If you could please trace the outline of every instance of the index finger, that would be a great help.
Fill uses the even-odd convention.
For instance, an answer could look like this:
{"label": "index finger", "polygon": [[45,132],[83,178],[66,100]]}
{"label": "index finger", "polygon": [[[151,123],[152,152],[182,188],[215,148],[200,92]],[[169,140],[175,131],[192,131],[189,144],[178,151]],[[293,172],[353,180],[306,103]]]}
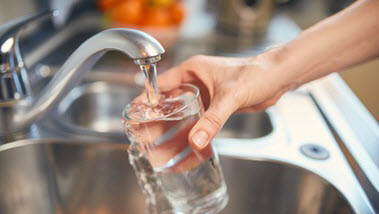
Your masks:
{"label": "index finger", "polygon": [[159,75],[157,80],[159,89],[160,88],[163,88],[168,90],[173,88],[177,86],[178,84],[182,83],[182,78],[184,70],[178,66],[176,66]]}

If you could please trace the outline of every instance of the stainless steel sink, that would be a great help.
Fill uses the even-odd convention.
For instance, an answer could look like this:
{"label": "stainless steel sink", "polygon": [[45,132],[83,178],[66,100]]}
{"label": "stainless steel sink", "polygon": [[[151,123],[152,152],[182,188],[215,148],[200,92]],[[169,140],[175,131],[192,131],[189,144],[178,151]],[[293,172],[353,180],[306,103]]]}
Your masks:
{"label": "stainless steel sink", "polygon": [[[122,214],[137,214],[144,213],[144,198],[139,188],[131,166],[128,164],[127,145],[121,145],[54,140],[26,140],[0,146],[0,214],[23,214],[27,213],[50,214],[81,214],[86,213],[101,214],[105,213]],[[224,214],[279,213],[305,213],[309,214],[320,213],[354,213],[348,202],[339,190],[318,175],[297,166],[265,160],[256,161],[244,159],[221,156],[221,160],[230,197],[228,206],[220,213]]]}
{"label": "stainless steel sink", "polygon": [[90,135],[100,135],[106,137],[125,140],[125,133],[124,133],[121,121],[121,113],[126,104],[130,103],[133,99],[141,93],[138,87],[125,84],[120,85],[103,82],[96,82],[94,83],[86,84],[76,88],[69,94],[59,106],[56,115],[57,123],[64,126],[66,128],[71,132]]}
{"label": "stainless steel sink", "polygon": [[[59,106],[56,115],[55,113],[57,123],[63,126],[72,132],[83,134],[107,137],[116,140],[126,140],[121,121],[121,112],[125,105],[131,102],[135,97],[141,93],[141,88],[135,85],[129,84],[120,84],[109,82],[91,82],[83,85],[74,89],[62,102]],[[269,117],[265,111],[260,113],[256,113],[240,114],[234,115],[228,120],[217,137],[225,138],[250,139],[262,137],[272,132],[273,128]]]}
{"label": "stainless steel sink", "polygon": [[222,157],[221,161],[230,197],[230,202],[222,213],[236,213],[240,214],[249,213],[305,213],[309,214],[324,213],[343,213],[347,214],[353,212],[343,195],[327,181],[315,174],[302,168],[292,165],[264,160],[246,160],[227,157]]}

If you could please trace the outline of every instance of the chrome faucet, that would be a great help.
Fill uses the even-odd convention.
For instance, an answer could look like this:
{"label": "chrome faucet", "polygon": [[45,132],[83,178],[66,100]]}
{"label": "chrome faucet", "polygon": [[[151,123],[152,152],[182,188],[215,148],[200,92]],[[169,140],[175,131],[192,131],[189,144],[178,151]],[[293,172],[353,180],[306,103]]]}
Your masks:
{"label": "chrome faucet", "polygon": [[155,63],[160,60],[160,55],[164,53],[164,49],[158,41],[146,33],[132,29],[120,28],[105,30],[91,37],[76,49],[54,76],[40,94],[36,95],[31,95],[28,73],[23,63],[18,46],[18,37],[20,29],[44,17],[54,15],[55,11],[50,11],[27,17],[7,23],[0,27],[0,46],[1,50],[0,61],[0,136],[5,136],[15,132],[21,131],[37,121],[49,111],[77,85],[87,71],[88,72],[104,53],[113,50],[120,51],[132,58],[137,65],[150,64]]}

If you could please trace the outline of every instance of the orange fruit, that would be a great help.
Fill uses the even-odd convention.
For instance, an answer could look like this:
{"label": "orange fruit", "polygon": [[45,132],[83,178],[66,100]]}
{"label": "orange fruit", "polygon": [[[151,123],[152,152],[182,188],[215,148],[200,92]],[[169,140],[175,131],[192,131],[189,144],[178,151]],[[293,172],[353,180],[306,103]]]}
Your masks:
{"label": "orange fruit", "polygon": [[112,8],[110,14],[111,19],[115,22],[122,25],[133,25],[137,24],[142,17],[143,13],[143,1],[130,0],[129,1],[125,1]]}
{"label": "orange fruit", "polygon": [[174,3],[175,0],[146,0],[146,5],[150,7],[167,7]]}
{"label": "orange fruit", "polygon": [[97,3],[97,6],[100,10],[105,11],[111,8],[115,5],[121,2],[123,0],[99,0],[95,3]]}
{"label": "orange fruit", "polygon": [[182,22],[185,16],[185,12],[184,8],[182,4],[178,2],[177,2],[173,4],[169,7],[170,12],[171,20],[173,24],[178,25]]}
{"label": "orange fruit", "polygon": [[140,24],[144,26],[150,26],[163,27],[171,25],[171,19],[170,14],[168,10],[163,8],[156,8],[152,9],[149,9],[145,11],[144,16],[141,20]]}

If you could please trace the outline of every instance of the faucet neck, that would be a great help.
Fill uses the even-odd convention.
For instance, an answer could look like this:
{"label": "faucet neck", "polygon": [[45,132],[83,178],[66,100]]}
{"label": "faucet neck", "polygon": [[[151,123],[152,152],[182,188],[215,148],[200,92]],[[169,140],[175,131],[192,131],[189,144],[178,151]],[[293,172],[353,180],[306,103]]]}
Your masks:
{"label": "faucet neck", "polygon": [[136,64],[142,65],[149,63],[155,63],[160,60],[160,55],[164,53],[164,49],[159,42],[149,35],[140,31],[122,28],[116,28],[103,31],[90,38],[86,41],[70,56],[41,93],[34,97],[31,105],[24,106],[17,104],[23,102],[17,102],[16,105],[10,106],[2,107],[0,101],[0,135],[21,129],[34,123],[55,106],[79,83],[82,78],[93,66],[100,58],[105,53],[112,50],[120,51],[135,60]]}

